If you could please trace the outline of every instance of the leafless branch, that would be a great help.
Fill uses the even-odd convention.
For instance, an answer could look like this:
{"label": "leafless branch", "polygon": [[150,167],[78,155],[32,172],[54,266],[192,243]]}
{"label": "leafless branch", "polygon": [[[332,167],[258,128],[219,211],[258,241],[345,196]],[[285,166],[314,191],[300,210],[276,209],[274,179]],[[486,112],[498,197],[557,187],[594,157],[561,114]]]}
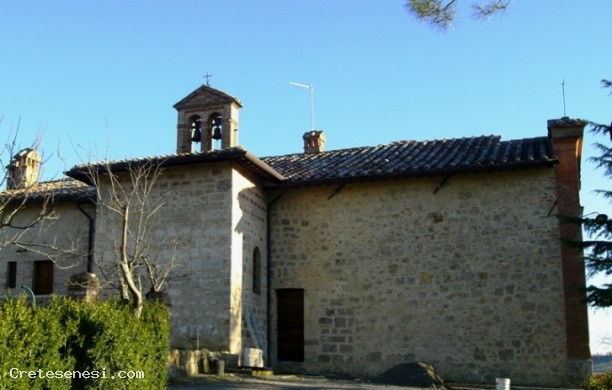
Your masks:
{"label": "leafless branch", "polygon": [[[78,239],[69,237],[58,239],[53,230],[59,217],[56,211],[55,192],[57,188],[47,182],[40,183],[38,180],[43,167],[50,159],[43,158],[35,147],[20,149],[18,139],[21,123],[20,118],[15,126],[11,125],[4,143],[0,150],[0,163],[6,168],[0,176],[2,184],[6,186],[0,194],[0,249],[12,247],[21,253],[26,252],[33,254],[38,258],[43,258],[53,261],[56,267],[63,269],[71,268],[78,264],[85,254],[81,253]],[[42,129],[38,134],[32,145],[37,146],[42,138]],[[0,119],[0,125],[4,120],[4,115]]]}
{"label": "leafless branch", "polygon": [[[178,244],[170,238],[159,238],[154,234],[162,226],[161,213],[166,204],[166,194],[157,185],[158,179],[162,174],[162,163],[158,161],[139,161],[118,167],[111,162],[84,165],[88,179],[98,191],[97,208],[99,218],[105,219],[105,225],[112,238],[112,259],[106,259],[104,274],[109,277],[119,279],[112,284],[120,287],[123,297],[131,299],[136,315],[141,310],[145,294],[143,288],[148,285],[154,293],[161,291],[178,263],[175,249]],[[171,258],[163,258],[161,254],[166,254],[162,247],[169,245],[173,248]]]}

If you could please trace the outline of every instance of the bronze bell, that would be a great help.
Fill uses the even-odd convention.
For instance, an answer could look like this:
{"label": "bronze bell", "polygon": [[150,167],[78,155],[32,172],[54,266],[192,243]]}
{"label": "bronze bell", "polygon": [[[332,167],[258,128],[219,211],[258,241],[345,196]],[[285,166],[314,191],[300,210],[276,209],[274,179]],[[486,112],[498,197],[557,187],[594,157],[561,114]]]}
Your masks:
{"label": "bronze bell", "polygon": [[217,125],[218,126],[213,127],[213,139],[217,139],[217,140],[221,139],[221,126]]}
{"label": "bronze bell", "polygon": [[197,128],[193,130],[191,141],[193,142],[197,142],[197,143],[201,142],[201,138],[202,136],[200,128]]}
{"label": "bronze bell", "polygon": [[220,140],[222,139],[221,128],[220,126],[215,126],[213,129],[213,133],[212,138],[216,140]]}
{"label": "bronze bell", "polygon": [[219,140],[223,139],[222,138],[222,116],[218,115],[214,117],[213,116],[211,126],[212,124],[212,139]]}

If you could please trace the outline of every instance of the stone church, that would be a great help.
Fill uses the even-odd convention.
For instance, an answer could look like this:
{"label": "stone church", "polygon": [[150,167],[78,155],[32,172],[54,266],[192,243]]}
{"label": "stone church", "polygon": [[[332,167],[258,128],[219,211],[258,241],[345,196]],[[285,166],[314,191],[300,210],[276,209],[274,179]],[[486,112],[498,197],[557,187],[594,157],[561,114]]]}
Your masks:
{"label": "stone church", "polygon": [[[33,216],[44,204],[45,195],[51,194],[57,218],[38,231],[32,242],[70,242],[75,250],[54,260],[42,259],[37,251],[8,244],[0,252],[0,279],[6,295],[19,293],[23,284],[39,298],[68,293],[66,282],[72,274],[85,271],[95,273],[115,254],[112,236],[117,222],[96,204],[105,184],[93,186],[86,173],[108,170],[119,176],[128,174],[131,167],[146,163],[163,168],[153,191],[171,193],[160,212],[164,222],[157,233],[177,239],[176,251],[187,274],[168,282],[166,289],[172,308],[172,342],[175,346],[202,347],[234,353],[243,364],[245,349],[262,350],[266,366],[279,370],[373,377],[399,364],[417,361],[432,363],[444,380],[459,382],[494,383],[496,377],[509,377],[516,385],[563,386],[574,384],[591,373],[587,310],[580,288],[585,286],[585,275],[578,251],[562,243],[562,238],[580,238],[580,227],[562,223],[557,215],[580,215],[580,167],[584,122],[567,118],[547,121],[547,132],[529,139],[502,140],[500,136],[481,136],[429,141],[397,141],[390,144],[326,151],[323,131],[305,132],[303,152],[258,158],[238,144],[240,100],[205,84],[174,105],[178,115],[176,154],[75,166],[66,172],[66,180],[37,182],[38,153],[31,149],[18,154],[8,168],[9,186],[4,195],[31,185],[22,214]],[[72,262],[72,267],[59,267],[60,261]]]}

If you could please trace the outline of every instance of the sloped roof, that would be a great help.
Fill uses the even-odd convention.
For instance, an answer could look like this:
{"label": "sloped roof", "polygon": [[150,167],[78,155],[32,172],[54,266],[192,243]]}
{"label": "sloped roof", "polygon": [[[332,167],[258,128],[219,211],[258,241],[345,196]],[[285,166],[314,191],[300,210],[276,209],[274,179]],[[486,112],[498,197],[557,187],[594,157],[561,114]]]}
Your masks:
{"label": "sloped roof", "polygon": [[342,149],[313,154],[300,153],[259,158],[239,146],[214,151],[159,156],[77,165],[65,173],[72,179],[43,182],[27,190],[4,191],[0,196],[8,196],[15,200],[27,197],[27,201],[42,201],[52,195],[55,200],[90,201],[95,199],[95,188],[90,185],[89,173],[92,169],[102,172],[108,170],[120,172],[141,164],[159,164],[164,167],[213,162],[232,161],[267,181],[271,186],[296,186],[411,177],[529,168],[556,165],[558,161],[550,138],[542,137],[503,141],[499,135],[427,141],[400,141],[382,145]]}
{"label": "sloped roof", "polygon": [[63,179],[59,180],[40,182],[30,187],[26,188],[11,190],[7,190],[0,193],[0,201],[11,203],[32,203],[43,202],[47,200],[52,200],[55,202],[67,201],[86,202],[93,202],[96,198],[96,191],[94,187],[80,181],[71,179]]}
{"label": "sloped roof", "polygon": [[133,159],[110,161],[77,165],[64,173],[68,176],[91,184],[90,177],[90,172],[94,171],[102,173],[107,171],[118,172],[126,171],[133,167],[149,164],[163,167],[201,163],[228,161],[234,161],[244,168],[269,181],[279,182],[285,179],[282,175],[264,163],[257,157],[239,146],[203,152],[175,154]]}
{"label": "sloped roof", "polygon": [[279,172],[286,178],[284,185],[321,184],[331,182],[366,180],[448,174],[547,166],[551,166],[557,163],[558,159],[554,152],[551,140],[546,137],[502,141],[499,135],[428,141],[401,141],[383,145],[336,150],[314,154],[298,154],[264,157],[260,159]]}
{"label": "sloped roof", "polygon": [[236,98],[224,92],[206,85],[202,85],[173,106],[178,111],[180,111],[192,107],[196,107],[220,105],[233,102],[237,103],[241,108],[242,106],[241,102]]}

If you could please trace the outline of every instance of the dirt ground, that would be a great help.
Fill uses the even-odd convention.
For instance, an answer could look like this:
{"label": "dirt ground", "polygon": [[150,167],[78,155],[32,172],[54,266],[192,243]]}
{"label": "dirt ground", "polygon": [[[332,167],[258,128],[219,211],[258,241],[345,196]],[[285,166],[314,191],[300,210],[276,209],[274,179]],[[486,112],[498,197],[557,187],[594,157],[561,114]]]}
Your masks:
{"label": "dirt ground", "polygon": [[309,377],[289,375],[276,375],[268,377],[256,377],[245,375],[227,374],[223,376],[203,375],[187,378],[183,380],[169,384],[167,390],[194,390],[207,389],[217,390],[226,389],[230,390],[235,389],[264,390],[292,390],[303,389],[312,390],[316,389],[325,390],[339,389],[370,390],[410,390],[410,387],[405,387],[385,385],[364,382],[357,380],[341,380],[329,379],[321,377]]}

